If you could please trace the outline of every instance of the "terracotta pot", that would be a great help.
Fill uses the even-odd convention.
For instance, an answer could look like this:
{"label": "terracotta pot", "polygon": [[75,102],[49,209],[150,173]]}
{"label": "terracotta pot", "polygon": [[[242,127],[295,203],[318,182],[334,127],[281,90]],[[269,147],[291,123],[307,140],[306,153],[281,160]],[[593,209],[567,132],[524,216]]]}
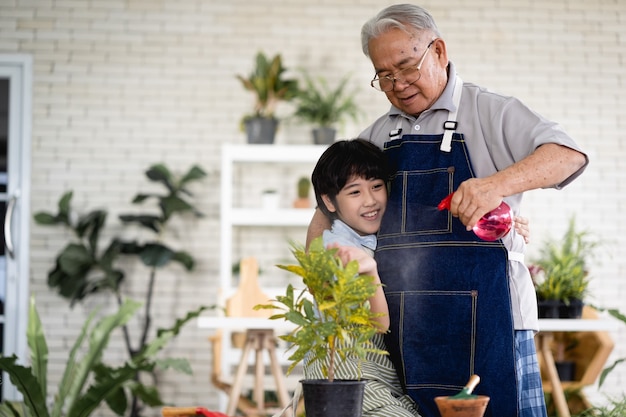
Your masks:
{"label": "terracotta pot", "polygon": [[436,397],[435,400],[437,406],[442,417],[482,417],[486,410],[490,397],[483,395],[479,395],[474,398],[458,399],[452,398],[449,396],[444,396]]}

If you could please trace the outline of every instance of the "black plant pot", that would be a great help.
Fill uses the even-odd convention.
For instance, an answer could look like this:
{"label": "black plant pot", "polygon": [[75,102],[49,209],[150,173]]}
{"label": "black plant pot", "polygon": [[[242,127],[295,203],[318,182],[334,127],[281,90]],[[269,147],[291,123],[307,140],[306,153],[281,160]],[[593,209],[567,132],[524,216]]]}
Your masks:
{"label": "black plant pot", "polygon": [[276,132],[278,125],[278,120],[273,118],[253,117],[245,120],[244,124],[246,130],[248,143],[253,144],[272,144],[274,141]]}
{"label": "black plant pot", "polygon": [[559,318],[574,319],[578,319],[582,317],[582,312],[584,305],[583,300],[573,299],[575,300],[570,300],[569,304],[564,304],[564,303],[560,306],[559,313]]}
{"label": "black plant pot", "polygon": [[576,367],[576,363],[572,361],[563,361],[559,362],[554,362],[557,369],[557,372],[561,381],[574,381],[575,379]]}
{"label": "black plant pot", "polygon": [[304,404],[306,417],[362,417],[362,411],[363,395],[366,381],[348,380],[334,380],[333,382],[323,379],[321,380],[300,380],[303,386]]}
{"label": "black plant pot", "polygon": [[538,300],[538,318],[546,318],[551,319],[560,318],[560,310],[562,302],[555,300]]}

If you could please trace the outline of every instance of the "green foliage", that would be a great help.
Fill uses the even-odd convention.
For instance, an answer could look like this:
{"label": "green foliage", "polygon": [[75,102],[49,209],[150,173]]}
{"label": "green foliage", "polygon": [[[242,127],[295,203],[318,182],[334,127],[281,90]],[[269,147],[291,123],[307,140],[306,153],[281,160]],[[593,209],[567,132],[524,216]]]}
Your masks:
{"label": "green foliage", "polygon": [[262,52],[258,52],[255,59],[255,67],[247,78],[240,75],[236,76],[241,82],[245,89],[254,93],[256,97],[256,101],[254,107],[254,117],[260,117],[273,118],[277,105],[281,101],[288,101],[292,99],[296,96],[298,89],[298,84],[296,79],[284,79],[284,73],[286,69],[282,64],[282,58],[279,53],[270,59]]}
{"label": "green foliage", "polygon": [[374,295],[376,287],[371,276],[358,274],[358,262],[352,260],[344,267],[336,254],[337,249],[326,249],[320,236],[312,242],[308,251],[296,244],[292,244],[292,252],[298,261],[298,265],[278,265],[278,267],[301,277],[306,288],[298,293],[290,283],[284,295],[277,296],[273,304],[259,305],[254,309],[279,309],[281,313],[272,315],[270,319],[282,319],[293,323],[298,327],[289,334],[280,337],[295,348],[289,359],[292,361],[288,373],[309,354],[311,361],[322,361],[323,370],[329,381],[333,381],[336,356],[341,360],[349,356],[363,359],[367,352],[385,353],[374,348],[370,340],[379,329],[374,319],[378,316],[370,310],[368,299]]}
{"label": "green foliage", "polygon": [[[179,333],[183,325],[200,314],[207,307],[201,307],[195,311],[188,313],[185,318],[177,320],[172,328],[159,330],[156,338],[149,343],[136,355],[119,367],[113,368],[102,364],[102,357],[113,331],[128,322],[140,307],[140,303],[128,300],[122,304],[117,312],[103,318],[94,324],[96,312],[91,313],[84,324],[78,337],[69,353],[67,364],[51,407],[46,407],[47,384],[48,348],[40,319],[35,306],[35,302],[31,298],[27,336],[30,353],[31,367],[20,365],[16,356],[0,357],[0,370],[7,372],[11,381],[23,396],[23,406],[6,402],[0,404],[0,416],[65,417],[87,417],[104,402],[118,415],[123,415],[128,405],[125,389],[131,390],[136,386],[135,377],[139,370],[151,371],[157,367],[164,368],[163,364],[174,365],[177,370],[190,373],[189,365],[183,360],[165,362],[154,359],[156,354],[174,337]],[[163,404],[157,394],[153,402],[156,406]]]}
{"label": "green foliage", "polygon": [[560,240],[546,240],[541,251],[542,256],[532,262],[540,270],[533,274],[537,295],[540,300],[559,300],[568,304],[573,299],[583,300],[587,293],[590,280],[588,273],[588,259],[593,256],[593,251],[599,243],[589,239],[589,233],[585,231],[577,231],[574,216],[569,221],[568,229]]}
{"label": "green foliage", "polygon": [[70,300],[72,305],[93,293],[104,291],[111,291],[117,293],[125,277],[124,271],[115,266],[121,255],[137,256],[146,267],[153,268],[161,268],[172,262],[178,263],[190,271],[194,266],[194,261],[189,253],[172,249],[161,242],[160,237],[172,216],[189,212],[198,217],[202,215],[188,200],[193,194],[186,188],[190,183],[204,178],[207,174],[197,166],[192,167],[188,172],[179,178],[174,177],[164,164],[157,164],[150,167],[145,174],[150,181],[162,184],[165,189],[165,194],[137,194],[132,201],[136,205],[150,199],[154,200],[159,210],[159,214],[135,214],[119,215],[120,220],[126,225],[136,225],[149,230],[156,235],[154,240],[144,243],[114,238],[102,252],[99,248],[99,240],[106,224],[107,211],[98,209],[83,215],[74,215],[71,209],[72,191],[65,193],[59,200],[57,213],[40,212],[35,214],[34,219],[38,224],[51,226],[60,225],[72,231],[76,239],[65,246],[57,256],[54,269],[48,273],[48,285],[58,290],[59,294]]}
{"label": "green foliage", "polygon": [[[193,196],[187,185],[204,178],[206,174],[201,168],[194,166],[181,176],[174,176],[164,164],[154,164],[145,173],[149,181],[162,185],[164,190],[160,193],[139,193],[131,200],[135,204],[141,204],[147,201],[153,201],[157,209],[145,214],[123,214],[118,217],[124,226],[136,226],[151,233],[154,237],[145,241],[129,240],[113,237],[104,250],[100,250],[100,239],[106,223],[107,211],[98,209],[79,216],[71,210],[72,191],[65,193],[59,200],[57,213],[40,212],[35,214],[34,219],[38,224],[50,226],[62,226],[74,233],[74,239],[65,246],[57,256],[54,267],[48,274],[48,285],[70,301],[71,306],[92,294],[104,291],[113,294],[120,307],[125,297],[121,294],[121,286],[126,273],[116,265],[124,257],[134,257],[150,270],[146,286],[145,312],[142,317],[142,327],[136,346],[132,346],[131,336],[126,325],[122,325],[126,347],[130,358],[136,357],[146,348],[151,324],[151,304],[156,278],[156,271],[175,262],[190,272],[194,267],[194,258],[185,251],[172,249],[164,243],[162,237],[171,219],[178,215],[190,214],[197,217],[202,216],[189,199]],[[140,408],[139,400],[148,405],[154,404],[159,393],[136,382],[132,388],[133,396],[130,417],[138,417]],[[148,368],[134,368],[135,374],[144,371]],[[106,375],[107,370],[103,368],[99,371]]]}
{"label": "green foliage", "polygon": [[354,98],[354,92],[347,92],[346,89],[349,77],[345,76],[339,83],[335,89],[331,89],[325,79],[321,77],[315,80],[305,73],[305,79],[306,87],[298,91],[296,99],[297,106],[294,116],[302,120],[319,126],[330,127],[342,121],[347,118],[357,120],[360,114],[360,110]]}

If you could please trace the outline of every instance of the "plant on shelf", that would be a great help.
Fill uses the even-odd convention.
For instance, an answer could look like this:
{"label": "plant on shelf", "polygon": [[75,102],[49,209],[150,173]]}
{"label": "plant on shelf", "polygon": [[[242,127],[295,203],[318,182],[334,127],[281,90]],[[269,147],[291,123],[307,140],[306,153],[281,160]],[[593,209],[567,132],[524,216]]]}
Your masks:
{"label": "plant on shelf", "polygon": [[[359,264],[354,260],[344,266],[336,255],[337,249],[325,249],[321,236],[312,241],[308,250],[299,245],[292,244],[292,252],[298,262],[296,265],[278,265],[278,267],[301,277],[305,288],[297,292],[291,284],[288,284],[285,295],[280,295],[270,304],[255,306],[256,309],[269,309],[282,311],[269,318],[288,321],[296,325],[296,329],[286,335],[278,336],[295,349],[288,358],[292,361],[287,372],[291,372],[297,364],[306,359],[309,364],[318,361],[327,380],[303,381],[304,388],[305,406],[308,416],[312,406],[307,400],[307,388],[317,382],[333,390],[333,383],[349,383],[335,379],[336,362],[349,358],[363,359],[368,352],[384,353],[374,347],[370,340],[379,329],[375,319],[378,315],[370,310],[368,299],[377,291],[372,276],[358,274]],[[362,381],[356,381],[358,389],[363,389]],[[317,402],[322,402],[320,397]]]}
{"label": "plant on shelf", "polygon": [[590,239],[589,232],[577,230],[574,216],[570,218],[566,232],[563,237],[557,240],[547,239],[540,250],[541,255],[534,260],[530,268],[535,285],[536,294],[541,308],[544,302],[554,302],[565,305],[558,306],[560,310],[559,317],[564,318],[572,315],[566,312],[574,309],[573,316],[580,317],[585,298],[588,292],[588,287],[590,280],[588,268],[589,259],[593,256],[593,252],[599,242]]}
{"label": "plant on shelf", "polygon": [[[97,312],[92,312],[86,320],[79,335],[68,353],[68,360],[53,401],[48,408],[48,347],[40,318],[35,307],[35,301],[31,299],[27,332],[27,339],[30,352],[30,367],[20,364],[25,362],[14,355],[10,357],[0,357],[0,370],[8,374],[10,380],[24,397],[22,402],[1,402],[0,407],[0,416],[77,417],[88,417],[105,402],[116,415],[124,415],[127,405],[126,391],[141,391],[144,387],[135,379],[139,370],[151,372],[156,368],[164,369],[171,368],[190,374],[191,369],[186,359],[156,359],[157,355],[169,341],[178,335],[184,324],[198,316],[205,308],[188,313],[185,318],[177,320],[171,329],[159,329],[156,337],[134,356],[121,365],[109,366],[103,362],[103,355],[108,345],[112,332],[129,321],[142,305],[137,301],[127,300],[119,307],[118,311],[95,322]],[[144,396],[155,395],[146,390]]]}
{"label": "plant on shelf", "polygon": [[358,120],[360,114],[360,110],[355,100],[355,91],[347,92],[349,76],[345,76],[338,84],[336,88],[332,89],[324,78],[320,77],[316,79],[305,73],[305,88],[299,90],[296,99],[296,108],[294,116],[299,119],[314,125],[312,132],[314,143],[319,144],[328,144],[333,142],[336,134],[336,125],[347,119]]}
{"label": "plant on shelf", "polygon": [[297,197],[293,204],[294,208],[309,208],[311,204],[310,201],[309,194],[311,186],[311,183],[308,177],[300,177],[297,183]]}
{"label": "plant on shelf", "polygon": [[[154,235],[146,241],[126,240],[115,236],[102,251],[100,237],[104,234],[107,210],[97,209],[82,215],[75,213],[71,208],[72,191],[65,193],[59,200],[57,213],[40,212],[35,214],[34,219],[39,225],[62,226],[73,232],[75,238],[63,248],[56,258],[55,266],[48,274],[48,285],[70,301],[71,306],[96,293],[110,292],[120,306],[126,301],[121,288],[126,274],[118,264],[131,258],[141,262],[147,269],[146,300],[137,339],[133,343],[131,331],[126,325],[122,325],[124,340],[128,354],[131,359],[141,355],[148,345],[152,321],[151,309],[157,271],[173,263],[177,263],[189,272],[194,268],[195,261],[188,252],[171,248],[164,243],[164,234],[169,230],[170,220],[188,213],[196,217],[202,216],[190,200],[193,195],[187,186],[207,176],[205,172],[197,166],[191,167],[184,175],[176,176],[164,164],[155,164],[144,173],[148,179],[163,186],[164,193],[137,194],[132,203],[138,204],[151,200],[155,202],[155,209],[139,214],[123,214],[118,217],[125,226],[138,226]],[[156,387],[142,385],[137,377],[138,388],[131,391],[132,396],[129,417],[138,417],[143,404],[157,405],[161,402]],[[137,374],[145,371],[137,368]],[[131,230],[126,230],[124,234],[128,235]],[[144,237],[150,236],[142,233]]]}
{"label": "plant on shelf", "polygon": [[255,68],[247,77],[236,75],[245,89],[252,92],[255,96],[254,112],[243,117],[243,121],[247,134],[249,143],[273,143],[278,123],[275,113],[278,103],[282,101],[290,101],[295,97],[298,91],[298,82],[294,79],[286,79],[284,75],[286,69],[283,65],[280,53],[269,59],[263,52],[258,52],[255,59]]}

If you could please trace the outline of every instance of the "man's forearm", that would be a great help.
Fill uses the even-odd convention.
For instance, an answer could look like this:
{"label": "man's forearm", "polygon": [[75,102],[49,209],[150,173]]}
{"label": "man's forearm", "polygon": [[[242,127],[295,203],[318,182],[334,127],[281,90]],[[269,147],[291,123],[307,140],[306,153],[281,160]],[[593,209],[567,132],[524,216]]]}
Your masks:
{"label": "man's forearm", "polygon": [[450,213],[457,216],[470,230],[484,214],[498,206],[504,197],[535,189],[556,186],[569,178],[582,168],[586,162],[585,155],[575,150],[555,144],[546,144],[538,148],[533,154],[503,170],[484,178],[472,178],[463,182],[455,192],[450,205]]}

